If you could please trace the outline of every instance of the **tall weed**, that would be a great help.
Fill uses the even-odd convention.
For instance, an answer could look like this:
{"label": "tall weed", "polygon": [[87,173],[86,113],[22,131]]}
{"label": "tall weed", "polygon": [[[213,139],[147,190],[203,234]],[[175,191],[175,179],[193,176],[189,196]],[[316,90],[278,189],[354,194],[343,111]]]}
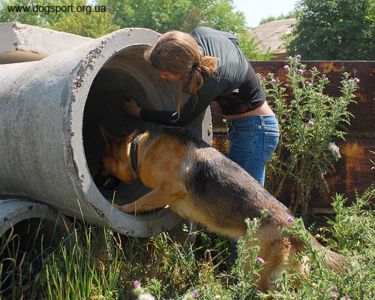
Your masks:
{"label": "tall weed", "polygon": [[358,88],[359,79],[350,77],[349,73],[344,73],[340,85],[341,96],[337,97],[329,96],[325,89],[329,82],[327,77],[315,68],[308,70],[305,65],[301,63],[300,56],[289,58],[288,64],[284,67],[287,72],[287,78],[285,82],[280,81],[272,74],[268,74],[263,80],[266,90],[267,97],[278,118],[280,126],[280,139],[278,147],[268,169],[268,190],[277,197],[287,188],[292,190],[290,206],[294,214],[299,208],[304,214],[308,207],[312,190],[315,189],[323,193],[327,191],[327,183],[324,176],[333,169],[333,165],[340,157],[338,149],[334,142],[344,138],[352,116],[348,109],[349,104],[354,103],[355,93]]}

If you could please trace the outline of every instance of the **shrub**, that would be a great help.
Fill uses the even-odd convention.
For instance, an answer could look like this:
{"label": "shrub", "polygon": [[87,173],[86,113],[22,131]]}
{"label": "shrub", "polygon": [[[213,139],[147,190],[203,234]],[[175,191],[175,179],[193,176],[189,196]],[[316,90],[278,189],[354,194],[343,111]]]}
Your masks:
{"label": "shrub", "polygon": [[273,107],[280,124],[280,141],[276,152],[270,165],[268,175],[271,180],[267,187],[270,192],[276,196],[280,195],[287,183],[293,187],[290,205],[294,214],[297,209],[301,209],[303,213],[307,210],[312,191],[315,187],[321,192],[325,192],[327,184],[324,176],[333,169],[334,162],[340,157],[334,141],[338,139],[344,139],[346,126],[350,125],[351,114],[348,109],[348,105],[354,101],[354,94],[357,89],[359,80],[351,77],[348,73],[344,73],[340,85],[341,97],[333,97],[325,94],[325,88],[329,82],[328,78],[320,73],[315,67],[308,71],[300,61],[300,56],[289,58],[289,63],[284,67],[287,71],[287,82],[282,82],[275,78],[273,74],[269,74],[263,79],[268,100]]}

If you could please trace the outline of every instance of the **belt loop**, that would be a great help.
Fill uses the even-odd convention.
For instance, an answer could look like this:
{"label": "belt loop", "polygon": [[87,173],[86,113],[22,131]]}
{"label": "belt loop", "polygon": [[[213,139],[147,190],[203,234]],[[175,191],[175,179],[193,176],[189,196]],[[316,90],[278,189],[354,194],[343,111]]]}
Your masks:
{"label": "belt loop", "polygon": [[263,116],[259,116],[259,117],[261,124],[262,127],[265,127],[265,124]]}

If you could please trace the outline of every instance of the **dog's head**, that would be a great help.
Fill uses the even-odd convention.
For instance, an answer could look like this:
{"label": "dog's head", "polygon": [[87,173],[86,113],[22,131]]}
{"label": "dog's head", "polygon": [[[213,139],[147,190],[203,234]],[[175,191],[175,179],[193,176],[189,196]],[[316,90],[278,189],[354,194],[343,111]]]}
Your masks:
{"label": "dog's head", "polygon": [[117,137],[113,136],[109,133],[101,126],[101,133],[105,143],[105,147],[104,154],[102,160],[102,165],[101,176],[106,176],[108,177],[113,176],[126,183],[130,183],[134,180],[133,175],[131,169],[131,164],[128,153],[128,144],[130,139],[130,135],[122,137]]}

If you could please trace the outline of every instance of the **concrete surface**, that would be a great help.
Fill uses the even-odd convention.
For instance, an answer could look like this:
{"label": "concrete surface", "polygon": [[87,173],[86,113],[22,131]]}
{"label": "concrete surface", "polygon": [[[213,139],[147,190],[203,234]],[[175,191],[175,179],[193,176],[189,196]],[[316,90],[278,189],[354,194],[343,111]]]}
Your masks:
{"label": "concrete surface", "polygon": [[72,34],[38,27],[14,22],[8,22],[4,23],[0,23],[0,64],[31,61],[39,60],[55,53],[68,50],[76,46],[86,42],[92,41],[94,39]]}
{"label": "concrete surface", "polygon": [[39,219],[48,220],[55,223],[59,226],[64,227],[64,223],[63,218],[59,216],[57,211],[45,204],[31,201],[23,199],[11,198],[7,199],[0,199],[0,237],[8,230],[15,226],[18,223],[28,219]]}

